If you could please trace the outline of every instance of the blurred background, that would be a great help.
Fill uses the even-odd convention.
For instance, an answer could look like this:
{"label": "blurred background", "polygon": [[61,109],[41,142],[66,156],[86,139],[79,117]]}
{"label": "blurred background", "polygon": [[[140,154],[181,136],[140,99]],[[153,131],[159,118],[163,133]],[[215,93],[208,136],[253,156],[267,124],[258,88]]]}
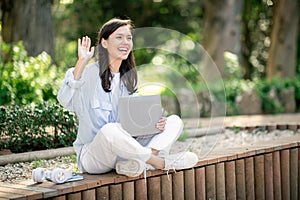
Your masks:
{"label": "blurred background", "polygon": [[[0,72],[1,76],[0,85],[0,105],[24,105],[45,101],[56,102],[56,95],[65,72],[69,67],[74,66],[77,56],[77,38],[87,35],[91,37],[93,44],[97,44],[97,34],[102,24],[113,17],[126,18],[132,19],[136,28],[147,27],[160,27],[175,30],[187,36],[195,43],[200,43],[209,54],[217,66],[223,79],[226,99],[226,115],[283,113],[299,111],[300,104],[299,53],[299,0],[184,0],[125,0],[121,1],[115,0],[0,0]],[[170,66],[184,76],[196,93],[197,97],[196,102],[188,102],[188,106],[197,102],[201,109],[200,115],[204,117],[210,114],[212,98],[206,89],[205,83],[195,68],[187,61],[176,55],[153,49],[141,49],[134,52],[137,66],[143,66],[144,71],[155,70],[155,64]],[[175,87],[177,91],[160,90],[166,97],[164,99],[168,112],[180,114],[184,117],[199,117],[199,113],[193,113],[193,109],[188,110],[185,105],[178,105],[178,99],[188,98],[191,91],[185,90],[180,85]],[[176,77],[166,73],[152,80],[165,78],[172,84],[176,84]],[[216,89],[213,101],[218,101],[218,93]]]}

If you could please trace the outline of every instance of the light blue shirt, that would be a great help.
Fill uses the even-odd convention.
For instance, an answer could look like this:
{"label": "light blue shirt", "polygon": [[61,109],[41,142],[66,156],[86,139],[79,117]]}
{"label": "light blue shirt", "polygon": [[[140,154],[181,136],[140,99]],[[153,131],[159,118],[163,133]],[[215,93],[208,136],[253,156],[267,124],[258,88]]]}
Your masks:
{"label": "light blue shirt", "polygon": [[[112,100],[112,96],[111,92],[105,92],[102,87],[101,82],[99,75],[99,66],[97,62],[87,65],[85,68],[80,79],[78,80],[74,80],[74,76],[73,74],[74,68],[71,68],[67,71],[57,97],[61,105],[68,110],[75,112],[78,117],[79,121],[79,125],[78,130],[77,137],[73,145],[77,155],[77,160],[78,166],[81,171],[84,171],[81,164],[80,159],[80,155],[83,145],[92,142],[95,136],[104,125],[108,123],[116,122],[119,120],[114,118],[113,109]],[[128,96],[129,94],[127,89],[121,80],[120,87],[119,96]]]}

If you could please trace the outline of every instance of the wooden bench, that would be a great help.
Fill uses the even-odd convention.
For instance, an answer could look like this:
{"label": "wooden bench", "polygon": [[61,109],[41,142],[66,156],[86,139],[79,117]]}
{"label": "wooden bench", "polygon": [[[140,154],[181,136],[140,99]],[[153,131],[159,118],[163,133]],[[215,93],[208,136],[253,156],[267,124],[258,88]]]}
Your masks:
{"label": "wooden bench", "polygon": [[[222,151],[212,151],[206,157],[200,158],[200,160],[194,168],[172,172],[167,175],[165,171],[157,170],[147,172],[146,181],[143,175],[134,178],[130,178],[117,174],[113,172],[100,175],[95,175],[83,174],[85,180],[61,184],[57,184],[47,181],[41,184],[37,184],[30,180],[20,182],[16,184],[0,184],[0,199],[85,199],[155,199],[223,199],[273,199],[277,197],[284,199],[299,199],[300,173],[300,135],[297,134],[292,136],[268,142],[261,142],[249,147],[230,148]],[[297,130],[300,126],[293,126],[293,129]]]}

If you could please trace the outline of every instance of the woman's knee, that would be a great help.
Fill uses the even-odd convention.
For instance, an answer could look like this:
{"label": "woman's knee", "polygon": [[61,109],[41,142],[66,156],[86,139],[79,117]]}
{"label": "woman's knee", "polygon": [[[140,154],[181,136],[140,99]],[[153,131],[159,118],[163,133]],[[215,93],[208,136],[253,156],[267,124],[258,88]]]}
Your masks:
{"label": "woman's knee", "polygon": [[183,122],[181,118],[177,115],[169,115],[171,116],[167,117],[167,123],[170,122],[168,123],[172,123],[180,125],[180,127],[183,127]]}
{"label": "woman's knee", "polygon": [[105,124],[101,129],[100,128],[101,132],[106,133],[107,132],[111,132],[111,130],[115,129],[115,128],[117,125],[117,123],[109,123]]}

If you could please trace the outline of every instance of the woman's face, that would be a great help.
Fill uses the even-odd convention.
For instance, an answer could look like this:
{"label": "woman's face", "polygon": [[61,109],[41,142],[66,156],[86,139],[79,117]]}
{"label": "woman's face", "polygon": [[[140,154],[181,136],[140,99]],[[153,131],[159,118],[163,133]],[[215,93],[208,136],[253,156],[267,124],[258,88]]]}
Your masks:
{"label": "woman's face", "polygon": [[114,32],[109,36],[107,40],[102,40],[102,46],[107,49],[109,56],[110,61],[111,63],[117,61],[117,60],[121,61],[127,59],[127,58],[129,54],[132,50],[133,44],[132,35],[130,30],[128,26],[121,26]]}

